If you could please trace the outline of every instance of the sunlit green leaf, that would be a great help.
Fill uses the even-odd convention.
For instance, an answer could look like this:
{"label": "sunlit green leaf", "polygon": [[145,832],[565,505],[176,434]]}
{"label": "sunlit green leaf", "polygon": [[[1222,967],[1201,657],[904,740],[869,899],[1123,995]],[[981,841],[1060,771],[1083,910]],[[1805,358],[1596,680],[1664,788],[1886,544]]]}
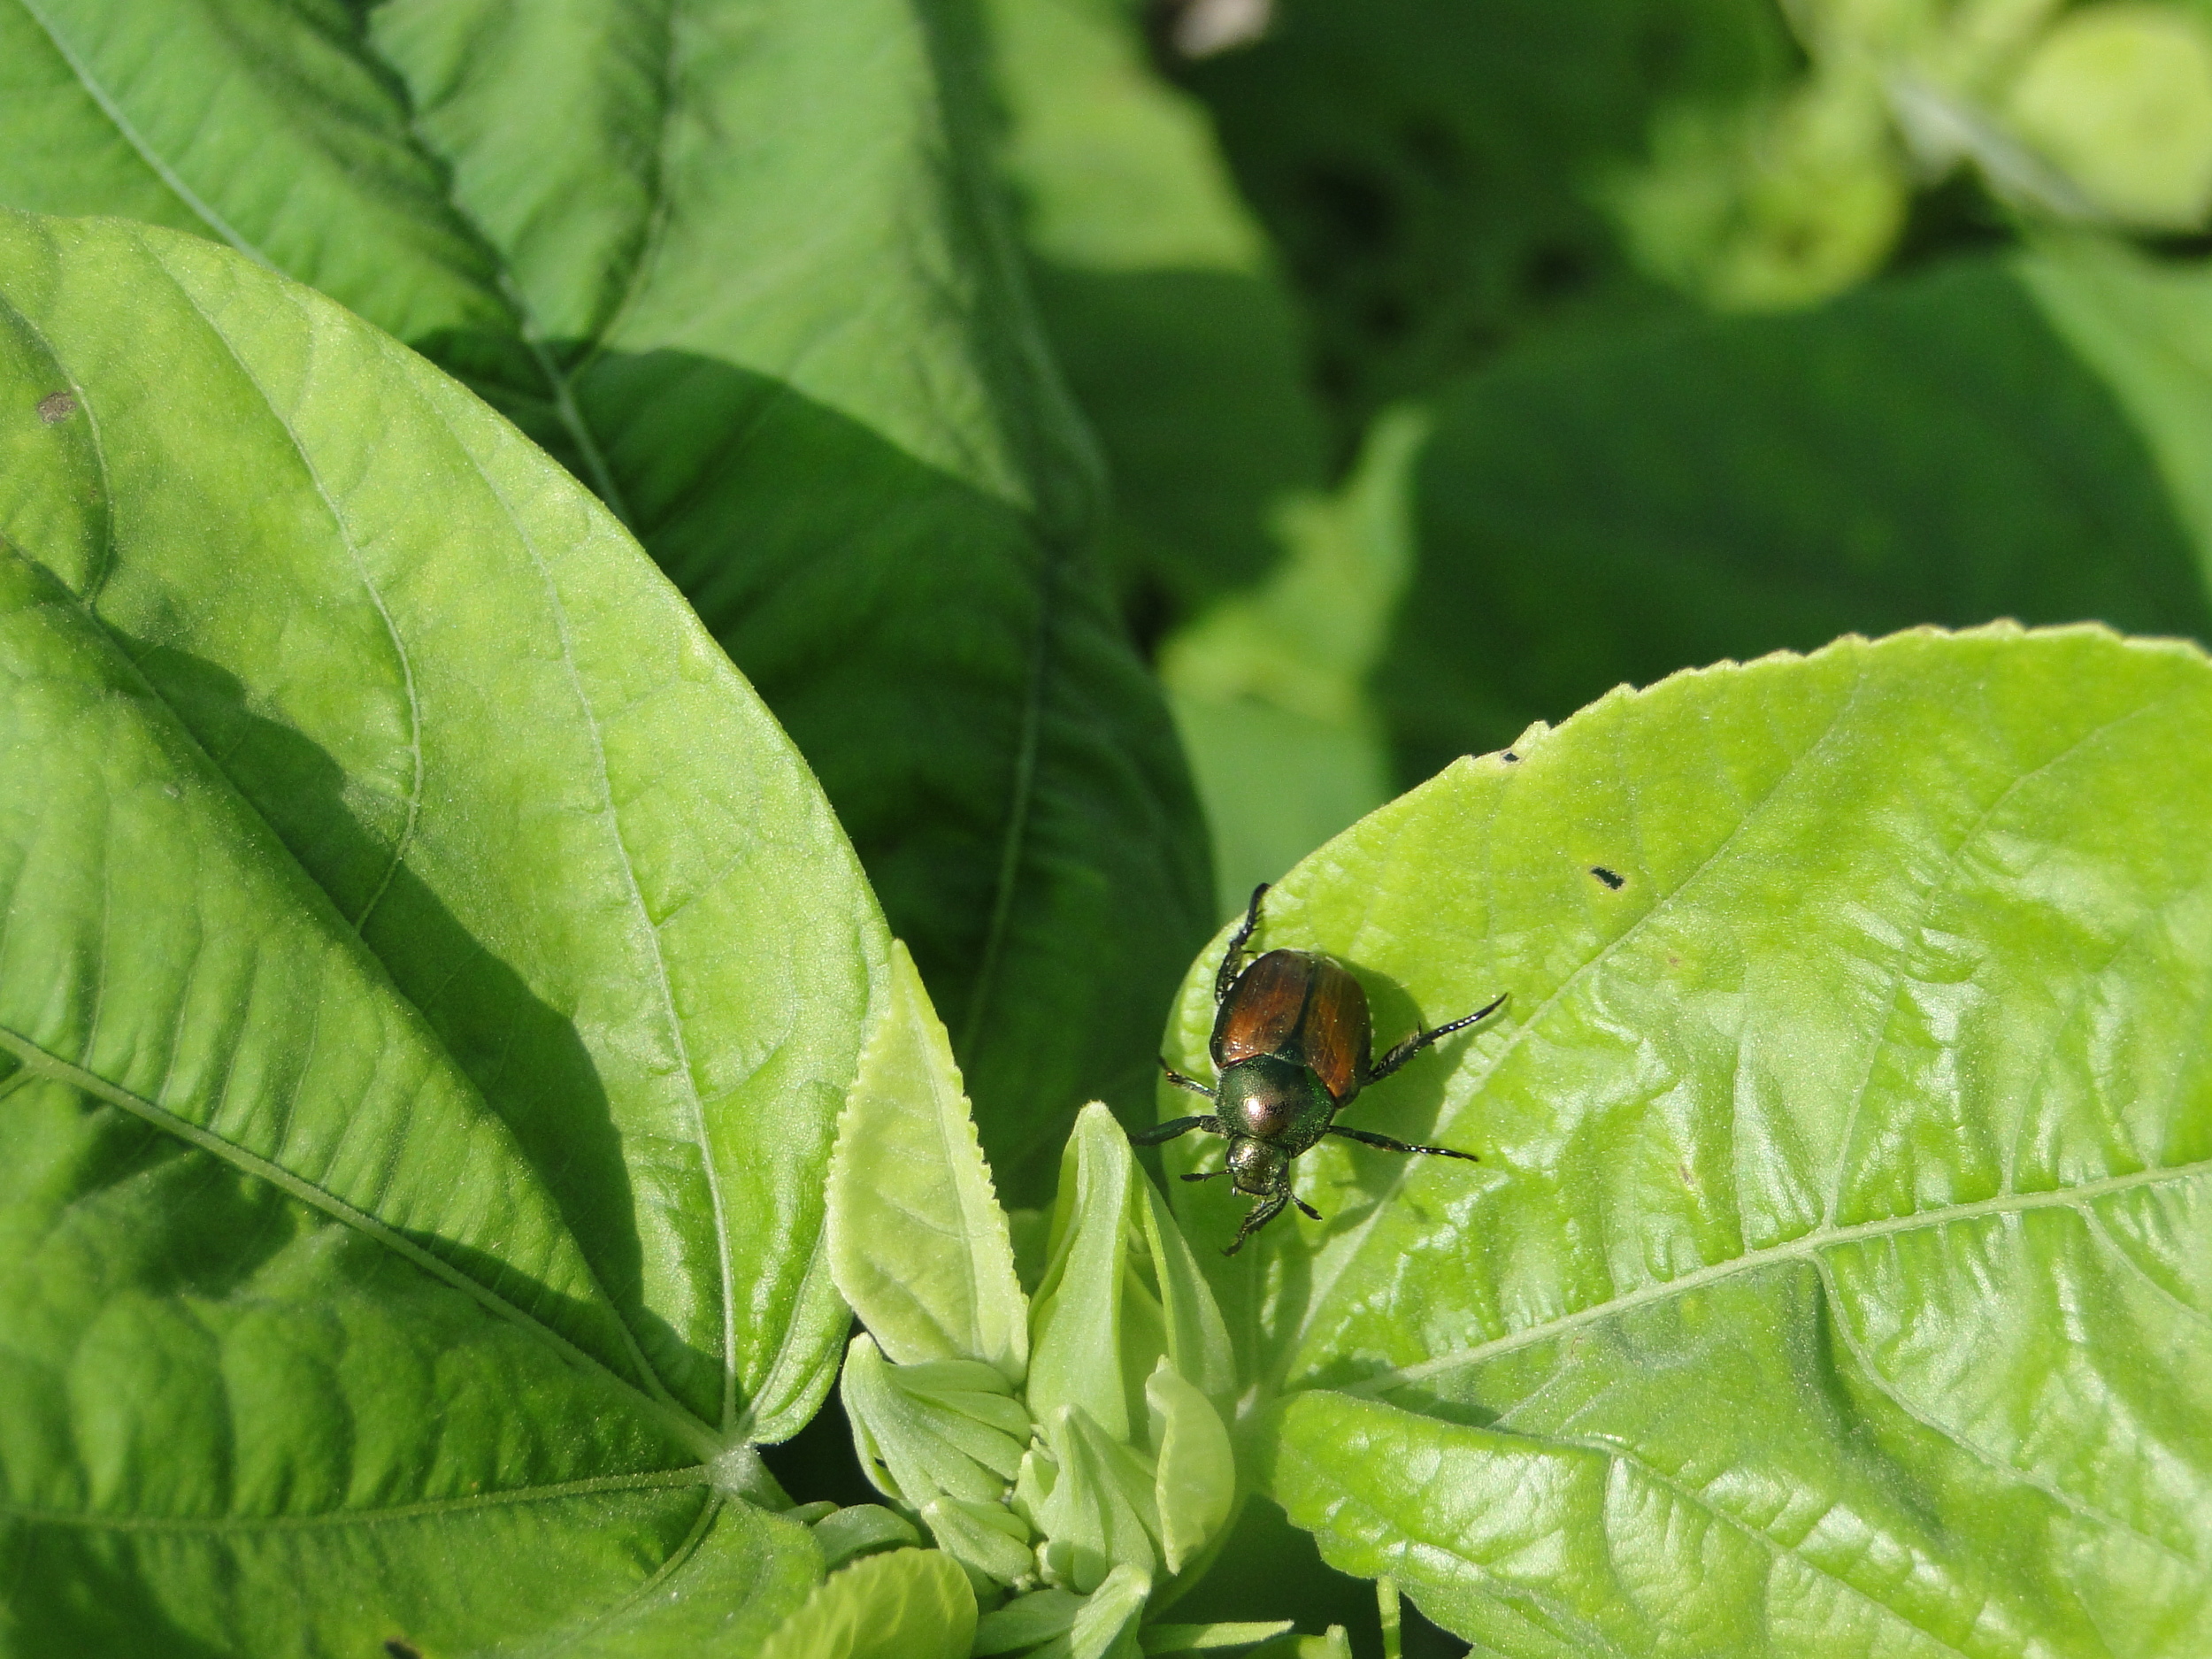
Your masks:
{"label": "sunlit green leaf", "polygon": [[1127,643],[1085,552],[1096,495],[1088,451],[1042,358],[988,191],[974,41],[958,10],[911,0],[810,5],[506,4],[503,0],[0,0],[0,202],[64,213],[126,213],[199,232],[321,288],[459,375],[569,465],[648,546],[807,755],[948,1020],[1002,1186],[1041,1197],[1061,1130],[1086,1098],[1141,1102],[1159,1009],[1210,909],[1201,826],[1162,702]]}
{"label": "sunlit green leaf", "polygon": [[[1929,631],[1675,677],[1647,693],[1618,693],[1504,755],[1463,761],[1314,856],[1271,899],[1257,942],[1335,952],[1367,985],[1382,1042],[1510,991],[1506,1014],[1362,1094],[1349,1121],[1413,1141],[1479,1152],[1479,1165],[1328,1143],[1295,1166],[1321,1225],[1286,1216],[1215,1276],[1277,1401],[1260,1479],[1347,1571],[1394,1575],[1428,1613],[1486,1647],[1510,1653],[2032,1652],[2192,1655],[2212,1634],[2212,864],[2198,826],[2212,811],[2212,669],[2193,647],[2000,627],[1954,637]],[[1202,1069],[1212,958],[1187,985],[1170,1057]],[[1239,1208],[1210,1187],[1179,1194],[1195,1242],[1230,1237]]]}
{"label": "sunlit green leaf", "polygon": [[1016,1277],[1005,1213],[999,1208],[946,1035],[903,947],[895,942],[886,1009],[862,1055],[858,1077],[842,1115],[829,1180],[829,1262],[835,1283],[887,1355],[895,1361],[972,1360],[994,1364],[1010,1384],[1021,1382],[1028,1355],[1028,1304]]}
{"label": "sunlit green leaf", "polygon": [[726,1648],[729,1652],[754,1651],[762,1659],[966,1659],[976,1627],[976,1603],[965,1576],[949,1556],[935,1551],[900,1550],[864,1559],[828,1578],[765,1645],[754,1649]]}
{"label": "sunlit green leaf", "polygon": [[790,1433],[826,1390],[847,1316],[817,1263],[830,1139],[889,947],[858,867],[803,763],[680,600],[595,503],[467,393],[334,305],[202,241],[118,223],[68,225],[8,214],[0,233],[0,1047],[12,1057],[0,1121],[7,1190],[0,1256],[0,1550],[15,1624],[39,1653],[323,1652],[403,1637],[431,1651],[603,1624],[659,1575],[724,1586],[732,1618],[757,1593],[777,1617],[819,1563],[803,1530],[737,1514],[735,1494],[778,1501],[746,1441]]}

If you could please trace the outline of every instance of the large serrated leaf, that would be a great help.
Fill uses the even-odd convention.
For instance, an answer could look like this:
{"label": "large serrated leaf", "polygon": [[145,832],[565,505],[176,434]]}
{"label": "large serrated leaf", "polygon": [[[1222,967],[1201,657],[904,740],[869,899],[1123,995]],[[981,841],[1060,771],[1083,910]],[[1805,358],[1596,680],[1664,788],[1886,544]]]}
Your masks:
{"label": "large serrated leaf", "polygon": [[[1498,1652],[2195,1654],[2212,1640],[2212,1061],[2202,1012],[2212,1001],[2212,666],[2191,646],[2003,626],[1956,636],[1924,632],[1678,676],[1645,693],[1619,692],[1508,754],[1463,761],[1318,852],[1271,895],[1258,942],[1328,949],[1360,972],[1385,1041],[1510,990],[1505,1015],[1362,1094],[1348,1121],[1415,1141],[1479,1152],[1479,1167],[1330,1144],[1300,1160],[1299,1189],[1328,1220],[1277,1222],[1215,1280],[1278,1401],[1263,1482],[1342,1567],[1398,1577],[1433,1617]],[[1213,958],[1187,986],[1171,1056],[1202,1070]],[[1225,1240],[1238,1207],[1197,1188],[1179,1196],[1193,1233]]]}
{"label": "large serrated leaf", "polygon": [[600,1624],[659,1572],[804,1588],[820,1557],[803,1534],[719,1517],[734,1491],[769,1492],[745,1443],[792,1432],[827,1389],[846,1317],[820,1264],[829,1142],[889,948],[857,865],[802,761],[676,595],[590,497],[459,387],[326,300],[196,239],[120,223],[64,224],[8,214],[0,233],[0,1557],[10,1561],[12,1652],[319,1651],[392,1637],[440,1651]]}
{"label": "large serrated leaf", "polygon": [[936,0],[868,0],[833,6],[723,0],[514,6],[499,0],[391,0],[364,7],[283,0],[5,0],[0,6],[0,202],[50,211],[125,213],[209,235],[324,290],[460,376],[565,463],[643,540],[808,756],[949,1022],[1002,1183],[1029,1202],[1043,1195],[1059,1134],[1085,1098],[1140,1105],[1159,1009],[1210,909],[1202,832],[1164,708],[1086,561],[1094,469],[1033,334],[983,176],[981,108],[964,11]]}
{"label": "large serrated leaf", "polygon": [[1021,1383],[1028,1359],[1028,1304],[1016,1275],[1006,1217],[999,1207],[947,1038],[903,946],[895,941],[886,1008],[862,1054],[858,1075],[841,1118],[829,1187],[829,1263],[834,1282],[891,1360],[902,1363],[967,1358],[992,1364],[1013,1385]]}

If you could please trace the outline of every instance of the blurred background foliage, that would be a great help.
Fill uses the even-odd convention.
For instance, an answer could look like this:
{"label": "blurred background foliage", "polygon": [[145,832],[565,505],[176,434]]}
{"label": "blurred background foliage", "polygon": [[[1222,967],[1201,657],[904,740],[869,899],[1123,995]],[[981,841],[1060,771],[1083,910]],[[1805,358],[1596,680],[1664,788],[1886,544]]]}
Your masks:
{"label": "blurred background foliage", "polygon": [[1005,174],[1051,343],[1107,458],[1114,500],[1103,540],[1129,626],[1166,684],[1211,824],[1223,914],[1339,828],[1463,753],[1496,749],[1625,680],[1920,624],[2100,619],[2130,631],[2208,637],[2212,508],[2212,0],[987,0]]}

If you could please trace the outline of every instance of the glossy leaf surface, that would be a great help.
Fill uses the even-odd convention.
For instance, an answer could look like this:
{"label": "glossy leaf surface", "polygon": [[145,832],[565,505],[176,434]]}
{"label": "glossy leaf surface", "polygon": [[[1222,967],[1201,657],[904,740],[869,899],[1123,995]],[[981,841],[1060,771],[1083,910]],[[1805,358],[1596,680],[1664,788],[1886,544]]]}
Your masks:
{"label": "glossy leaf surface", "polygon": [[744,1510],[739,1494],[777,1501],[746,1443],[790,1434],[827,1389],[847,1316],[819,1263],[830,1138],[887,964],[888,942],[857,864],[804,764],[677,595],[589,495],[458,386],[325,299],[198,240],[120,223],[69,224],[2,216],[0,238],[0,1530],[12,1652],[311,1652],[401,1638],[446,1651],[536,1632],[584,1651],[635,1621],[627,1653],[691,1640],[698,1620],[778,1619],[820,1569],[803,1530]]}
{"label": "glossy leaf surface", "polygon": [[813,766],[948,1021],[1002,1182],[1041,1198],[1062,1131],[1086,1098],[1141,1102],[1158,1009],[1202,932],[1209,899],[1202,828],[1161,701],[1125,640],[1084,552],[1094,511],[1093,462],[1043,361],[983,178],[974,45],[960,9],[926,0],[825,6],[601,0],[517,8],[495,0],[398,0],[357,7],[272,0],[193,0],[154,9],[107,0],[8,0],[0,6],[0,202],[50,212],[129,214],[212,237],[322,289],[462,377],[566,464],[638,534],[767,701]]}
{"label": "glossy leaf surface", "polygon": [[[1279,1396],[1263,1434],[1263,1482],[1346,1571],[1395,1576],[1430,1615],[1496,1652],[2195,1654],[2212,1638],[2212,871],[2198,826],[2212,810],[2212,669],[2193,647],[2002,627],[1955,637],[1928,632],[1678,676],[1450,770],[1316,854],[1271,897],[1260,943],[1327,948],[1365,978],[1383,1040],[1510,991],[1498,1025],[1446,1043],[1362,1096],[1347,1121],[1408,1140],[1479,1152],[1479,1166],[1328,1143],[1300,1160],[1299,1190],[1328,1220],[1276,1225],[1214,1279],[1253,1372]],[[1187,982],[1170,1057],[1200,1066],[1211,1012],[1210,954]],[[1177,1193],[1194,1243],[1230,1238],[1239,1207],[1207,1187]]]}

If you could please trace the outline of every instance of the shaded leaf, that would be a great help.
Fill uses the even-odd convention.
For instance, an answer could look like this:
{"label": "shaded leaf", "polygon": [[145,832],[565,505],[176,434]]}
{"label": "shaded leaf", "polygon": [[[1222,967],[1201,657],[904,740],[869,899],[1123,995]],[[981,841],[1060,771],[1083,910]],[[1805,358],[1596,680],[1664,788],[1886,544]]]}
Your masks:
{"label": "shaded leaf", "polygon": [[1466,381],[1439,405],[1434,434],[1414,473],[1418,569],[1376,683],[1407,783],[1460,756],[1506,745],[1531,719],[1558,719],[1619,683],[1648,683],[1686,664],[1816,647],[1840,634],[2013,618],[2033,625],[2097,618],[2125,629],[2212,637],[2212,612],[2150,452],[2116,400],[2045,321],[2008,263],[1985,258],[1864,290],[1823,311],[1789,318],[1724,319],[1622,334],[1576,349],[1530,350]]}

